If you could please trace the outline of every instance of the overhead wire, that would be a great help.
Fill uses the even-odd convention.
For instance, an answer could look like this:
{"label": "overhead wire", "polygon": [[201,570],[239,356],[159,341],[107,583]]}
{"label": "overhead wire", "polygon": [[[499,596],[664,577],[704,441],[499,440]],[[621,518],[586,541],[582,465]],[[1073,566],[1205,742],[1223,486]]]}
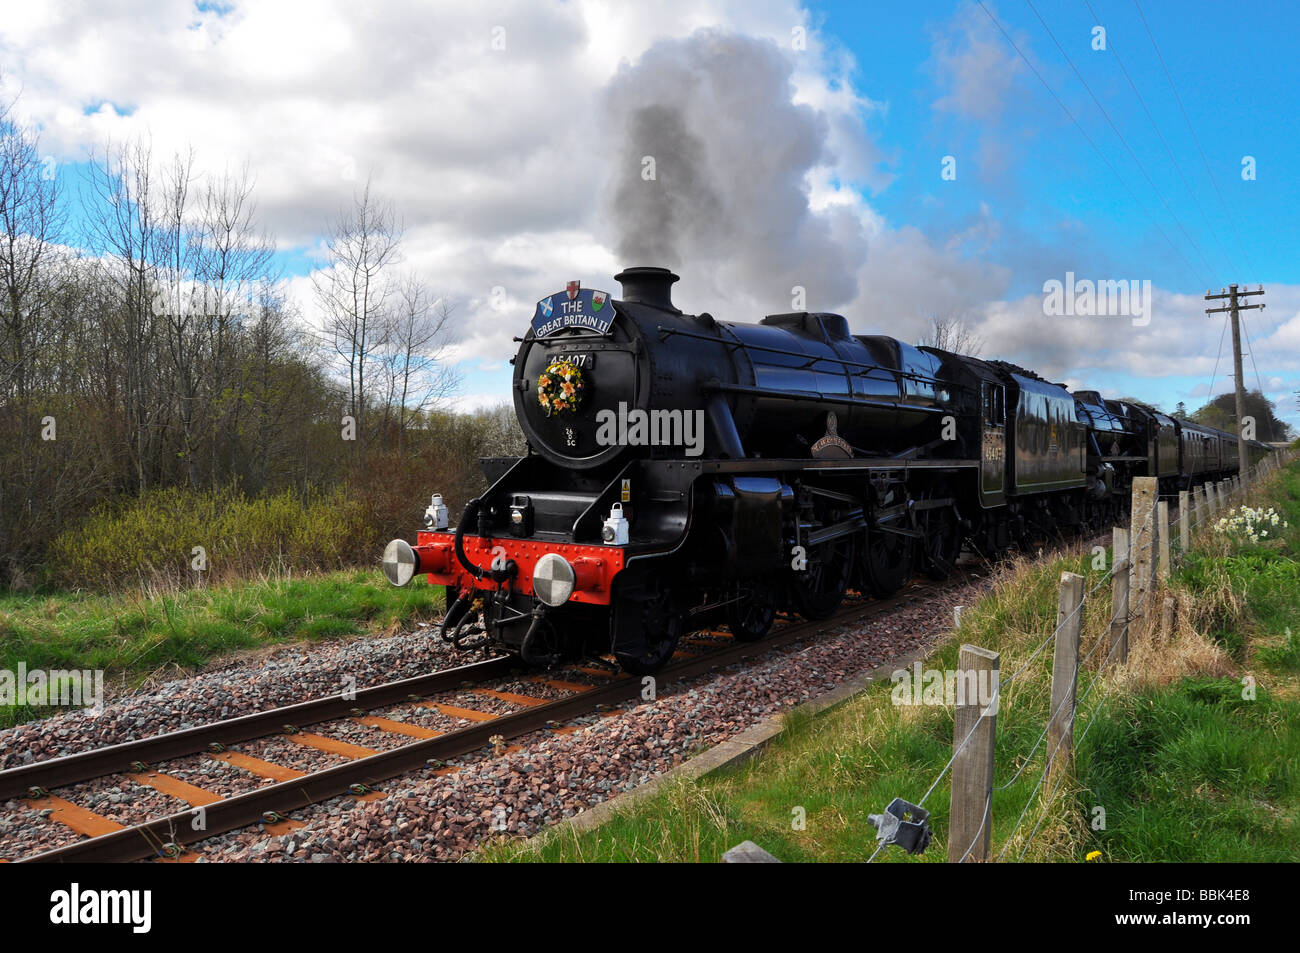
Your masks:
{"label": "overhead wire", "polygon": [[1191,275],[1196,278],[1196,270],[1143,203],[1139,201],[1136,194],[1128,183],[1106,156],[1035,66],[1015,42],[997,18],[988,8],[983,0],[976,0],[998,30],[1026,64],[1098,156],[1129,194],[1136,206],[1142,209],[1168,245],[1181,260]]}
{"label": "overhead wire", "polygon": [[1245,257],[1247,266],[1253,273],[1254,269],[1248,250],[1241,240],[1240,234],[1237,230],[1235,218],[1230,211],[1216,180],[1194,126],[1189,117],[1181,97],[1141,6],[1139,0],[1134,0],[1134,5],[1186,124],[1201,157],[1206,173],[1217,196],[1225,217],[1236,239],[1238,248]]}
{"label": "overhead wire", "polygon": [[1034,14],[1107,123],[1114,132],[1158,199],[1201,260],[1212,280],[1214,273],[1213,267],[1172,208],[1121,131],[1068,54],[1031,0],[1026,0],[1026,4]]}
{"label": "overhead wire", "polygon": [[[1179,176],[1189,196],[1196,206],[1207,229],[1210,233],[1228,265],[1230,274],[1236,274],[1237,270],[1231,255],[1221,240],[1185,174],[1180,163],[1161,130],[1137,85],[1124,63],[1112,35],[1108,33],[1106,39],[1106,49],[1113,57],[1137,99],[1152,128]],[[1084,0],[1084,4],[1095,21],[1100,25],[1101,19],[1093,8],[1090,0]]]}

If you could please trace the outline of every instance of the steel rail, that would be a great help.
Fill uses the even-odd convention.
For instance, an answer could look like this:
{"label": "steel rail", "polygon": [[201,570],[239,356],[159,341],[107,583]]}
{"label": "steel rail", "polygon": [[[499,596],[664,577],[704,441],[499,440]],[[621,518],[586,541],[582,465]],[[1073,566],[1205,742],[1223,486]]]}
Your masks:
{"label": "steel rail", "polygon": [[282,732],[285,725],[303,726],[349,717],[357,709],[376,708],[460,686],[462,682],[503,676],[520,665],[514,658],[502,657],[357,690],[351,699],[341,693],[221,721],[33,763],[0,771],[0,800],[23,796],[33,787],[50,789],[130,771],[135,763],[153,764],[210,750],[212,745],[228,745]]}
{"label": "steel rail", "polygon": [[[279,815],[358,790],[373,791],[376,784],[434,763],[489,747],[491,737],[515,738],[640,695],[643,683],[638,678],[618,678],[587,691],[342,764],[298,778],[273,784],[204,806],[202,831],[193,829],[198,809],[190,809],[21,859],[21,863],[93,862],[124,862],[164,855],[164,846],[194,843],[263,821],[270,812]],[[749,659],[818,632],[832,624],[839,625],[878,615],[938,588],[933,584],[922,584],[890,598],[868,602],[826,619],[789,624],[761,641],[733,644],[711,653],[669,664],[655,677],[664,684],[696,676]]]}

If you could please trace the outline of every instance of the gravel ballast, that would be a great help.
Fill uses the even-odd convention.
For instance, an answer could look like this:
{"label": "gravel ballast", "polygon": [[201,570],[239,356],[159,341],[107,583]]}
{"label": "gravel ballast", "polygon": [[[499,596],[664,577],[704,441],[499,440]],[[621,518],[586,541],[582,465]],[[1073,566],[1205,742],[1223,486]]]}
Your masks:
{"label": "gravel ballast", "polygon": [[[487,750],[458,760],[464,766],[454,774],[427,770],[380,784],[388,796],[370,801],[340,796],[292,815],[307,826],[275,837],[256,826],[212,838],[195,848],[205,861],[379,861],[456,860],[490,838],[531,835],[554,822],[639,785],[767,717],[827,691],[855,675],[932,644],[951,626],[953,605],[972,603],[986,584],[980,580],[933,592],[870,620],[839,625],[808,641],[773,650],[759,659],[678,685],[662,686],[654,702],[626,703],[611,717],[594,714],[570,723],[576,731],[543,731],[509,741],[521,749],[500,755]],[[388,638],[289,648],[116,700],[98,718],[75,712],[0,732],[0,763],[7,767],[295,702],[341,689],[343,675],[354,677],[357,688],[464,664],[479,657],[454,654],[424,629]],[[9,824],[0,826],[0,855],[9,859],[77,840],[55,823],[23,816],[21,801],[4,811]],[[160,770],[220,794],[243,793],[269,781],[199,755],[160,766]],[[347,759],[274,735],[232,749],[296,770],[319,770]],[[411,739],[345,719],[304,730],[384,751]],[[447,732],[468,723],[410,702],[368,713]],[[521,710],[521,704],[461,689],[432,696],[433,701],[496,714]],[[114,805],[131,823],[187,807],[147,787],[131,796],[145,811]],[[498,691],[539,698],[565,697],[566,692],[531,680],[509,676],[489,686]],[[569,669],[546,674],[546,678],[588,684],[595,680]],[[121,777],[87,783],[92,794],[124,783]],[[98,809],[72,795],[69,800]]]}

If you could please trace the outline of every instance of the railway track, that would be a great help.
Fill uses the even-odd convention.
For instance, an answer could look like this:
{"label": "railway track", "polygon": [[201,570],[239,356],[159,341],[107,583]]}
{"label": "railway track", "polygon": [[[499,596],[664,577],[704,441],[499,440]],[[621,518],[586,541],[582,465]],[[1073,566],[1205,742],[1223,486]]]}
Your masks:
{"label": "railway track", "polygon": [[[500,749],[506,741],[543,730],[577,730],[565,724],[642,695],[643,680],[599,667],[572,665],[561,668],[597,679],[593,685],[563,680],[562,673],[518,674],[514,659],[496,658],[338,695],[334,695],[183,730],[0,771],[0,800],[22,798],[25,808],[49,812],[46,818],[82,836],[73,843],[20,858],[19,862],[120,862],[149,859],[184,862],[197,856],[186,848],[220,834],[259,824],[274,835],[302,825],[291,818],[292,813],[337,796],[371,799],[386,797],[379,784],[421,769],[444,775],[461,769],[448,760]],[[834,617],[818,621],[788,621],[758,642],[686,639],[674,659],[655,676],[658,687],[761,656],[774,648],[807,639],[830,627],[871,619],[961,579],[942,584],[916,581],[891,599],[848,601]],[[58,796],[58,789],[115,775],[127,777],[190,805],[187,809],[134,824],[119,823]],[[204,754],[272,782],[245,793],[223,796],[166,773],[166,761]],[[344,763],[305,773],[239,752],[234,745],[276,735],[348,759]],[[375,750],[302,729],[350,720],[413,740],[387,750]],[[448,732],[368,714],[397,704],[414,702],[466,723]],[[499,714],[445,704],[432,697],[455,689],[520,705],[520,710]],[[552,700],[487,687],[504,679],[544,684],[565,694]]]}

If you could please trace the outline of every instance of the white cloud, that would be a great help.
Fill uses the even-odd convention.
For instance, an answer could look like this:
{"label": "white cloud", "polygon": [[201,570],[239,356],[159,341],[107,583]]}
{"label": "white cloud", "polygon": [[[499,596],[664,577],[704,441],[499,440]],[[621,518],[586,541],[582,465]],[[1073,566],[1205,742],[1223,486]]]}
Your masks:
{"label": "white cloud", "polygon": [[[809,308],[841,308],[855,330],[918,339],[932,314],[965,317],[986,340],[985,356],[1004,356],[1054,376],[1086,381],[1090,368],[1139,377],[1211,376],[1221,324],[1204,315],[1201,299],[1156,289],[1155,317],[1145,329],[1120,319],[1045,318],[1040,294],[1009,297],[1014,267],[1034,274],[1061,257],[1039,237],[1021,235],[995,200],[965,219],[928,230],[884,218],[864,192],[889,187],[889,153],[865,130],[864,119],[888,131],[889,107],[882,90],[855,86],[852,56],[816,30],[795,0],[663,0],[654,4],[509,0],[493,5],[396,0],[360,6],[343,0],[234,4],[229,13],[199,12],[191,2],[67,1],[10,5],[0,25],[4,93],[22,93],[17,109],[43,129],[43,147],[65,162],[83,159],[88,148],[148,131],[159,155],[192,143],[202,172],[249,163],[261,217],[285,248],[314,249],[326,223],[368,176],[405,219],[404,262],[455,306],[459,337],[455,355],[474,369],[508,357],[537,300],[572,278],[611,290],[622,261],[602,200],[611,165],[622,155],[621,127],[610,103],[654,103],[666,90],[628,88],[628,77],[649,76],[648,62],[666,70],[692,133],[712,136],[731,219],[719,242],[704,228],[683,261],[676,299],[683,308],[743,322],[789,308],[789,285],[806,285]],[[1032,79],[978,7],[966,3],[934,36],[935,125],[958,123],[996,142]],[[1269,310],[1248,319],[1262,375],[1300,372],[1300,287],[1269,287]],[[724,59],[701,38],[701,30],[721,31],[754,83],[725,85]],[[309,280],[295,278],[289,292],[308,320],[316,311]],[[1009,264],[990,264],[991,247],[1015,243]],[[1071,223],[1061,223],[1062,247],[1082,244]],[[504,398],[501,393],[464,395],[462,406]],[[807,50],[791,48],[796,27],[806,30]]]}
{"label": "white cloud", "polygon": [[954,16],[937,33],[933,52],[937,74],[941,79],[944,94],[934,103],[936,110],[982,120],[997,119],[1005,110],[1009,97],[1021,79],[1028,74],[1018,54],[1010,48],[986,13],[973,3],[962,3]]}

